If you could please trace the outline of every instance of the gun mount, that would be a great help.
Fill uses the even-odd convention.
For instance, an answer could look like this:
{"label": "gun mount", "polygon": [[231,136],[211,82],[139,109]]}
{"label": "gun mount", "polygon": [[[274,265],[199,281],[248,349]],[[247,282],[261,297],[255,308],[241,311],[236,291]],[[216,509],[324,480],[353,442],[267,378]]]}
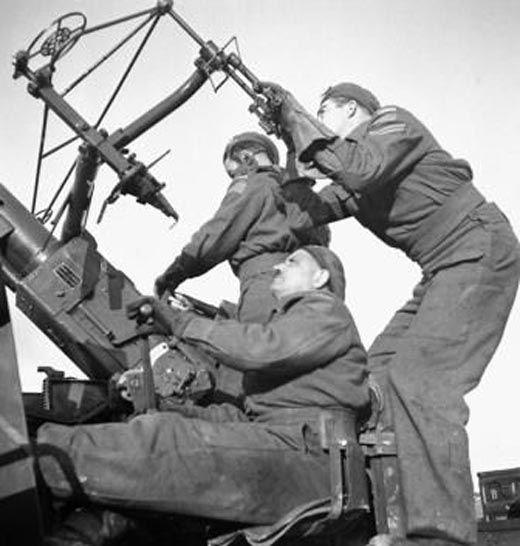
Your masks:
{"label": "gun mount", "polygon": [[[207,81],[208,73],[197,67],[191,76],[165,99],[123,128],[110,134],[99,126],[118,89],[95,124],[91,124],[65,100],[67,93],[78,84],[78,80],[61,93],[54,88],[53,79],[58,64],[80,39],[100,28],[139,17],[147,19],[131,35],[148,24],[151,30],[171,6],[171,2],[159,2],[154,8],[89,29],[84,15],[76,13],[60,18],[36,37],[27,49],[16,54],[14,78],[27,78],[29,94],[44,102],[44,115],[32,209],[25,208],[5,187],[0,186],[0,334],[2,340],[0,383],[5,387],[0,403],[0,514],[6,530],[3,538],[9,543],[38,544],[41,538],[41,516],[31,461],[33,454],[28,437],[31,428],[47,420],[69,424],[116,418],[133,410],[127,405],[122,408],[118,395],[114,406],[112,378],[129,369],[147,368],[151,360],[160,370],[165,393],[182,403],[195,402],[213,390],[212,360],[206,358],[203,366],[195,364],[193,348],[155,335],[146,343],[135,336],[135,324],[126,318],[125,306],[141,295],[127,275],[115,268],[98,252],[96,242],[85,228],[98,169],[106,163],[120,179],[104,203],[114,203],[120,195],[131,194],[141,203],[150,204],[168,216],[177,219],[178,215],[162,193],[164,185],[156,181],[148,168],[125,149],[130,143],[187,101]],[[21,394],[6,287],[14,292],[17,306],[87,375],[87,380],[71,380],[47,367],[42,368],[47,374],[42,395]],[[82,140],[78,157],[62,185],[75,169],[74,185],[54,221],[54,227],[66,212],[60,237],[42,225],[50,218],[52,203],[42,215],[35,214],[41,161],[78,138]],[[74,138],[48,151],[44,147],[48,112],[56,114],[74,133]],[[148,385],[132,392],[142,394],[143,411],[154,405],[154,394],[146,390]],[[27,527],[26,517],[37,523]],[[128,37],[112,49],[114,53]],[[42,57],[43,64],[36,63]]]}
{"label": "gun mount", "polygon": [[[135,337],[134,324],[125,317],[125,305],[141,296],[128,276],[118,270],[98,252],[96,243],[85,227],[97,172],[105,163],[117,174],[118,182],[107,198],[105,204],[112,204],[122,195],[132,195],[141,203],[150,204],[175,220],[177,215],[162,193],[163,185],[157,181],[146,166],[125,150],[128,145],[191,98],[217,71],[225,74],[224,82],[213,86],[216,92],[227,79],[232,80],[254,101],[249,110],[255,114],[266,132],[278,134],[276,119],[281,98],[263,88],[259,79],[245,66],[238,52],[229,52],[228,47],[237,40],[233,37],[223,48],[203,39],[173,10],[171,1],[160,1],[155,7],[90,29],[85,16],[76,12],[58,19],[15,58],[15,78],[27,78],[31,95],[44,103],[44,118],[52,111],[75,133],[73,139],[47,152],[41,143],[38,170],[42,159],[71,142],[81,138],[82,143],[71,173],[76,171],[73,186],[58,214],[55,223],[65,214],[60,237],[44,226],[52,207],[36,216],[36,186],[31,212],[4,187],[0,185],[0,384],[5,385],[0,401],[0,519],[3,524],[3,542],[9,544],[39,544],[41,537],[41,513],[31,458],[35,455],[28,438],[31,427],[48,420],[69,424],[115,419],[119,409],[110,405],[109,378],[130,368],[147,367],[147,361],[150,357],[165,376],[174,367],[181,375],[168,377],[163,386],[174,386],[181,401],[195,401],[212,387],[203,373],[198,388],[189,358],[189,348],[173,347],[163,338],[151,338],[149,348]],[[66,101],[66,95],[91,73],[98,63],[60,93],[54,88],[53,79],[58,64],[82,38],[106,26],[143,17],[145,21],[131,35],[148,25],[151,29],[165,15],[179,25],[200,47],[193,74],[177,89],[157,105],[124,127],[111,133],[100,127],[107,108],[95,123],[90,123]],[[85,381],[72,380],[46,366],[40,370],[46,373],[42,395],[21,396],[5,286],[15,292],[17,305],[89,378]],[[395,445],[392,437],[368,433],[361,438],[365,454],[371,460],[372,486],[377,503],[373,508],[378,529],[387,530],[398,521]],[[144,395],[141,409],[153,407],[154,402]],[[363,468],[357,467],[361,490],[365,488]],[[339,487],[338,507],[349,500]],[[201,304],[204,314],[214,314],[215,310]],[[38,57],[43,58],[43,65],[34,66]],[[111,50],[110,56],[126,39]]]}
{"label": "gun mount", "polygon": [[[59,18],[47,29],[40,32],[27,48],[16,53],[14,61],[14,79],[24,77],[29,81],[28,92],[45,103],[44,116],[32,210],[34,214],[42,160],[78,138],[83,141],[78,157],[61,186],[60,192],[74,169],[76,174],[73,186],[55,221],[59,221],[63,213],[67,211],[62,232],[62,240],[66,242],[83,232],[94,189],[94,182],[99,166],[105,163],[118,175],[119,181],[104,202],[98,221],[102,218],[106,205],[114,203],[121,195],[132,194],[139,203],[151,205],[177,222],[178,214],[161,192],[166,185],[157,181],[146,166],[126,150],[128,145],[191,98],[215,72],[220,71],[226,76],[219,85],[213,85],[215,92],[230,78],[253,100],[249,110],[257,116],[263,129],[278,136],[280,132],[276,121],[281,99],[271,88],[263,87],[260,80],[243,62],[239,54],[225,51],[234,42],[238,53],[238,42],[234,36],[221,49],[213,41],[204,41],[173,8],[173,0],[160,0],[154,8],[126,16],[91,28],[87,27],[87,18],[81,13],[73,12]],[[110,133],[99,127],[159,19],[168,14],[200,47],[199,57],[194,62],[196,69],[182,85],[162,101],[125,127]],[[65,96],[80,83],[147,24],[150,28],[124,75],[96,123],[91,124],[66,101]],[[59,61],[68,54],[81,38],[97,31],[139,17],[147,17],[144,21],[61,93],[54,88],[52,79]],[[75,134],[74,138],[44,153],[44,142],[49,111],[54,112]],[[44,63],[34,67],[39,58],[43,58]],[[50,205],[43,215],[46,219],[50,213]]]}
{"label": "gun mount", "polygon": [[[138,343],[130,341],[133,326],[124,315],[125,304],[140,295],[127,276],[113,267],[97,250],[95,241],[85,228],[98,170],[104,164],[108,165],[120,179],[106,199],[100,217],[107,204],[114,203],[121,195],[130,194],[140,203],[149,204],[176,220],[179,216],[161,192],[164,186],[155,179],[148,168],[126,149],[129,144],[189,100],[216,71],[224,72],[225,80],[232,79],[254,100],[251,109],[267,131],[276,131],[275,119],[276,97],[262,95],[260,81],[245,65],[238,54],[225,52],[234,37],[221,49],[211,41],[204,41],[173,8],[172,0],[161,0],[152,8],[89,28],[85,14],[74,12],[60,17],[36,36],[29,46],[15,55],[14,78],[27,78],[29,94],[44,102],[44,116],[31,213],[5,187],[0,187],[0,273],[6,286],[15,292],[17,305],[91,379],[103,379],[137,365],[141,359]],[[158,21],[166,15],[174,21],[201,47],[195,70],[187,80],[163,100],[123,128],[110,133],[100,125],[129,71]],[[148,25],[147,34],[99,119],[91,125],[67,100],[66,96],[103,62]],[[81,39],[102,29],[139,18],[145,19],[105,55],[62,92],[56,90],[52,82],[59,63]],[[53,203],[41,214],[35,213],[41,164],[44,159],[79,138],[82,142],[77,158],[58,191],[62,189],[74,170],[75,176],[72,188],[53,221],[54,226],[49,232],[43,225],[51,215]],[[44,146],[48,112],[53,112],[74,134],[73,138],[48,151]],[[54,237],[54,229],[66,211],[60,237]]]}
{"label": "gun mount", "polygon": [[[119,176],[119,181],[108,196],[103,207],[114,202],[122,195],[132,194],[139,203],[149,204],[175,220],[179,217],[162,193],[164,184],[157,182],[148,168],[126,149],[129,144],[189,100],[216,71],[224,72],[225,80],[232,79],[254,100],[251,111],[258,115],[266,130],[275,131],[276,96],[262,95],[260,81],[245,65],[238,54],[225,52],[234,37],[222,48],[202,39],[173,8],[172,0],[161,0],[152,8],[92,27],[88,27],[86,16],[76,11],[60,17],[36,36],[29,46],[15,55],[14,78],[27,78],[29,94],[44,102],[44,117],[31,213],[5,187],[0,187],[0,215],[1,233],[0,272],[6,286],[15,292],[18,307],[70,357],[87,376],[93,379],[103,379],[137,365],[141,360],[139,348],[131,339],[133,326],[124,315],[125,304],[140,295],[127,276],[113,267],[97,250],[95,241],[85,228],[98,170],[105,163]],[[158,21],[166,15],[176,23],[201,47],[195,70],[187,80],[163,100],[123,128],[110,133],[100,125],[129,71]],[[91,125],[67,100],[65,96],[145,26],[148,31],[98,121]],[[75,177],[71,190],[53,221],[54,228],[66,211],[60,238],[42,225],[51,215],[51,204],[41,216],[35,214],[40,170],[42,160],[78,138],[82,140],[78,156],[58,192],[74,169]],[[52,82],[59,63],[81,39],[102,29],[140,18],[144,20],[105,55],[62,92],[56,90]],[[74,133],[74,137],[49,151],[45,151],[47,112],[53,112]]]}

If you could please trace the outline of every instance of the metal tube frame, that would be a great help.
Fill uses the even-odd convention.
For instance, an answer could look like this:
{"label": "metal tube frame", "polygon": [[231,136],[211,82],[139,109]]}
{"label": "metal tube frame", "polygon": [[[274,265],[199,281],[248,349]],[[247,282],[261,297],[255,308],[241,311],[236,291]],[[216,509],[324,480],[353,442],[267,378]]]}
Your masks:
{"label": "metal tube frame", "polygon": [[[29,53],[18,52],[15,63],[15,78],[23,74],[29,81],[28,91],[34,96],[43,100],[46,110],[52,111],[89,146],[96,150],[100,163],[107,163],[117,174],[120,180],[107,199],[105,205],[113,202],[121,195],[129,193],[135,196],[139,202],[151,204],[176,220],[178,215],[160,192],[164,185],[157,182],[143,164],[125,156],[120,150],[185,103],[211,76],[214,71],[221,71],[226,75],[226,79],[231,78],[254,101],[249,110],[259,117],[260,124],[267,133],[279,134],[273,113],[277,106],[276,97],[268,96],[262,89],[261,82],[243,63],[239,55],[224,51],[235,38],[228,41],[224,48],[219,48],[211,41],[204,41],[186,21],[172,9],[172,0],[160,0],[156,7],[81,31],[83,35],[147,14],[150,22],[156,15],[154,26],[160,16],[167,14],[201,47],[199,57],[195,60],[196,70],[187,80],[165,99],[137,118],[124,129],[120,129],[109,135],[98,129],[99,122],[93,127],[63,98],[66,93],[60,95],[54,88],[51,81],[55,61],[35,71],[28,67]],[[75,189],[93,182],[84,172],[91,173],[91,169],[80,169],[76,176]],[[74,214],[79,216],[70,222],[79,228],[84,212],[76,207]],[[82,201],[84,207],[89,207],[90,199],[77,199],[76,203]],[[68,231],[68,238],[80,233]],[[40,147],[40,162],[44,148]],[[81,192],[84,196],[88,193],[82,188]],[[54,149],[61,149],[61,145]]]}

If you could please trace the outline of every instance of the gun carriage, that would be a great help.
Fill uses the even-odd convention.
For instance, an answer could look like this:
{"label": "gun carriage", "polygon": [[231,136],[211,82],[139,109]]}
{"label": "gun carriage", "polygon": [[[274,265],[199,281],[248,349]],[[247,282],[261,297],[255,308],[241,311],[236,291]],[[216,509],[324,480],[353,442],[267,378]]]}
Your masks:
{"label": "gun carriage", "polygon": [[[98,250],[95,239],[86,229],[98,170],[106,164],[119,179],[105,200],[97,221],[101,221],[106,208],[123,196],[132,195],[139,204],[150,205],[175,222],[179,216],[162,192],[166,184],[158,182],[151,171],[156,161],[147,166],[127,149],[131,143],[188,101],[208,81],[216,92],[230,79],[253,101],[249,108],[266,132],[281,137],[276,116],[282,100],[271,87],[266,87],[241,59],[236,38],[231,39],[222,47],[203,39],[174,9],[172,0],[160,0],[155,7],[89,28],[85,15],[76,11],[59,18],[14,57],[14,78],[28,80],[28,93],[43,102],[44,108],[36,177],[31,208],[24,207],[4,186],[0,186],[0,310],[1,361],[0,382],[4,389],[0,402],[0,510],[8,543],[37,544],[43,539],[44,519],[33,463],[38,454],[30,439],[38,426],[45,421],[72,424],[124,419],[134,412],[154,411],[162,398],[181,404],[204,404],[214,396],[214,375],[218,373],[218,364],[183,342],[154,336],[147,338],[136,336],[134,323],[125,316],[126,305],[141,296],[129,276],[115,268]],[[393,435],[379,431],[376,425],[378,408],[382,401],[374,391],[373,413],[358,441],[363,446],[326,445],[336,460],[331,473],[331,503],[304,507],[270,528],[241,530],[241,537],[258,544],[300,540],[340,540],[346,544],[361,544],[369,532],[398,530],[402,524]],[[200,47],[192,75],[164,99],[123,128],[110,132],[101,127],[106,115],[159,20],[170,19]],[[21,394],[6,288],[14,292],[18,308],[67,355],[88,379],[72,379],[46,365],[39,368],[45,375],[42,393]],[[97,121],[91,125],[66,99],[67,95],[138,33],[145,33],[136,52]],[[52,81],[60,61],[73,50],[78,41],[98,31],[134,20],[137,26],[62,92],[56,90]],[[39,177],[44,159],[79,140],[79,152],[51,202],[44,210],[37,211]],[[55,114],[73,133],[72,137],[50,150],[44,149],[49,113]],[[118,376],[131,368],[138,370],[130,387],[131,403],[119,396],[116,385]],[[203,315],[213,317],[222,311],[188,296],[178,296],[176,303],[190,306]],[[51,210],[72,177],[71,189],[56,214]],[[215,544],[224,544],[234,534],[215,539]],[[219,84],[214,82],[215,73],[223,75]],[[183,529],[190,529],[194,522],[185,521]],[[28,527],[27,520],[38,522]]]}

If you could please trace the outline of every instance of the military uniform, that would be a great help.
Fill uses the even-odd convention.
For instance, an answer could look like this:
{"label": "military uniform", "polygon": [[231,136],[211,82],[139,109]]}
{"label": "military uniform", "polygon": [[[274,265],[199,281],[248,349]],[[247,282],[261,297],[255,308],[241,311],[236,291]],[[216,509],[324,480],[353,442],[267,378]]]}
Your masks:
{"label": "military uniform", "polygon": [[304,244],[313,243],[324,244],[328,241],[319,231],[311,230],[297,237],[291,230],[285,216],[285,203],[280,194],[280,186],[286,174],[279,168],[260,168],[256,173],[235,177],[215,215],[196,232],[180,254],[166,270],[165,276],[177,285],[186,280],[203,274],[224,261],[229,261],[232,271],[240,279],[240,296],[237,319],[243,322],[267,322],[276,306],[276,301],[269,288],[273,277],[273,266],[283,261],[287,255]]}
{"label": "military uniform", "polygon": [[387,244],[400,249],[421,266],[424,277],[414,290],[413,298],[400,309],[369,350],[369,368],[386,389],[393,411],[408,537],[435,537],[463,544],[475,544],[476,532],[466,430],[468,411],[463,396],[477,385],[501,338],[517,289],[520,272],[519,245],[508,221],[496,205],[488,203],[473,185],[471,168],[466,161],[452,158],[436,141],[427,128],[408,111],[395,106],[381,108],[343,139],[334,135],[296,105],[285,112],[286,129],[294,136],[302,160],[310,162],[334,181],[317,196],[305,191],[287,192],[293,225],[305,227],[352,216]]}
{"label": "military uniform", "polygon": [[[224,363],[251,376],[245,413],[224,406],[204,408],[188,416],[177,413],[156,413],[139,416],[129,422],[69,427],[47,424],[39,429],[38,442],[60,448],[69,455],[82,487],[90,500],[109,505],[254,523],[272,523],[298,504],[330,496],[328,455],[321,449],[318,437],[319,412],[326,411],[346,421],[354,438],[356,413],[368,402],[366,355],[351,315],[341,300],[324,289],[293,294],[281,300],[279,309],[269,324],[242,324],[235,321],[213,321],[193,315],[184,319],[182,337],[206,349]],[[61,496],[70,495],[70,485],[52,458],[45,456],[40,459],[43,476],[54,493]]]}
{"label": "military uniform", "polygon": [[[270,290],[275,265],[284,261],[288,254],[306,243],[326,244],[328,234],[316,229],[304,230],[298,237],[290,228],[285,215],[285,203],[280,194],[280,185],[286,181],[286,173],[278,167],[259,168],[256,172],[236,177],[231,183],[221,204],[214,216],[199,229],[163,275],[176,286],[185,280],[204,274],[215,266],[227,260],[240,282],[240,295],[236,318],[242,322],[266,323],[278,304]],[[230,396],[237,403],[242,394],[242,376],[233,370],[222,368],[217,377],[217,394],[225,400]]]}

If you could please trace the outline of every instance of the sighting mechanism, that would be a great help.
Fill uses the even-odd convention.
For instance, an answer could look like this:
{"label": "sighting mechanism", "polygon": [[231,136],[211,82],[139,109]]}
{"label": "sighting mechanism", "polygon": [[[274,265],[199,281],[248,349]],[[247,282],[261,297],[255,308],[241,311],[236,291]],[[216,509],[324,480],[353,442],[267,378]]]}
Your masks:
{"label": "sighting mechanism", "polygon": [[[95,179],[100,165],[107,164],[120,179],[105,200],[98,221],[102,218],[107,206],[116,202],[121,195],[133,195],[139,203],[151,205],[176,221],[179,217],[162,192],[166,184],[158,182],[150,172],[150,168],[158,160],[147,166],[127,150],[130,143],[183,104],[209,79],[215,92],[230,78],[254,101],[248,109],[259,118],[260,126],[269,134],[280,135],[277,120],[281,99],[272,88],[262,86],[260,79],[247,68],[241,59],[236,38],[231,38],[221,49],[211,41],[204,41],[173,8],[173,0],[160,0],[155,7],[92,27],[88,27],[86,16],[79,12],[73,12],[58,18],[46,29],[39,33],[26,49],[18,52],[14,60],[14,78],[27,77],[29,93],[44,102],[44,110],[41,137],[31,212],[44,223],[52,217],[54,203],[74,172],[73,187],[52,221],[55,227],[65,212],[61,241],[66,242],[83,232],[91,202]],[[111,133],[100,127],[159,20],[165,15],[179,25],[200,47],[199,56],[195,61],[195,71],[183,84],[162,101],[128,125]],[[96,122],[91,124],[66,100],[66,96],[108,59],[141,32],[145,33],[132,59]],[[53,79],[59,61],[69,54],[79,40],[104,29],[134,20],[140,20],[135,27],[87,70],[60,92],[54,88]],[[82,141],[77,159],[69,169],[55,196],[47,207],[37,212],[36,206],[40,173],[43,160],[78,139]],[[48,150],[44,149],[49,110],[54,113],[74,132],[74,137]],[[225,75],[218,85],[212,78],[216,71]],[[228,51],[232,45],[236,51]]]}
{"label": "sighting mechanism", "polygon": [[40,56],[49,61],[48,64],[53,65],[67,54],[77,42],[84,33],[87,25],[87,20],[84,14],[80,12],[72,12],[56,19],[50,26],[39,33],[31,43],[25,52],[28,61],[38,56]]}

